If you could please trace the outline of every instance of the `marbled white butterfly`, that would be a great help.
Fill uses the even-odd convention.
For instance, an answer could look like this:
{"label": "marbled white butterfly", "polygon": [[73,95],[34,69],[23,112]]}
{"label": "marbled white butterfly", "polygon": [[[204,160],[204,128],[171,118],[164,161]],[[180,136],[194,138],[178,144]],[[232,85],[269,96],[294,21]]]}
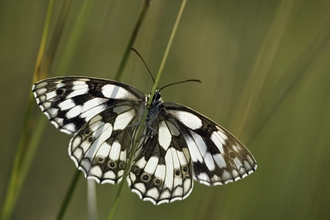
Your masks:
{"label": "marbled white butterfly", "polygon": [[[147,106],[150,96],[145,96],[142,92],[131,86],[120,82],[109,80],[87,77],[58,77],[42,80],[34,84],[32,89],[38,105],[54,126],[61,131],[73,136],[69,144],[69,154],[77,168],[81,170],[88,179],[93,179],[99,183],[107,183],[116,184],[122,180],[134,139],[139,123],[145,123],[143,134],[139,141],[127,178],[130,189],[139,195],[141,199],[150,201],[154,204],[166,203],[184,199],[191,193],[193,186],[193,179],[208,186],[225,184],[242,179],[256,170],[257,164],[251,153],[235,137],[222,127],[203,115],[185,106],[168,102],[163,102],[159,90],[155,92],[151,105]],[[140,122],[145,110],[148,111],[146,121]]]}

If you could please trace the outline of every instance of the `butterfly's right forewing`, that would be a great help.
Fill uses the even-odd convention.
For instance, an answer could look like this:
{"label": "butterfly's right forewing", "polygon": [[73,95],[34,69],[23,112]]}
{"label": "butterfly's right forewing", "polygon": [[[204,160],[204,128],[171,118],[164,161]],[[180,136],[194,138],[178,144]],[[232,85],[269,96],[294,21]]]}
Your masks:
{"label": "butterfly's right forewing", "polygon": [[122,178],[130,151],[137,126],[140,122],[145,109],[145,95],[135,88],[120,82],[86,77],[57,77],[43,80],[34,84],[33,89],[33,93],[39,106],[54,126],[62,132],[73,135],[69,145],[69,155],[79,169],[83,171],[85,177],[95,180],[100,183],[118,183]]}
{"label": "butterfly's right forewing", "polygon": [[38,105],[54,126],[62,132],[73,135],[76,132],[87,122],[96,115],[114,105],[115,101],[129,101],[143,105],[145,101],[145,95],[135,88],[119,82],[88,77],[55,77],[42,80],[34,84],[32,89]]}

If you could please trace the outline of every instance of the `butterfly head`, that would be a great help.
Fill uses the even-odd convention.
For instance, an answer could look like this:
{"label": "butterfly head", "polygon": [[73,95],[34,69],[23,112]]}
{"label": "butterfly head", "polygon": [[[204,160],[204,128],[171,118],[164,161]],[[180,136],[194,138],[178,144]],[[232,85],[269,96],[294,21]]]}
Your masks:
{"label": "butterfly head", "polygon": [[[150,107],[156,107],[163,102],[162,99],[160,92],[159,88],[158,90],[157,88],[152,98],[152,101]],[[150,98],[151,94],[150,93],[147,97],[146,103],[147,102],[148,102]]]}
{"label": "butterfly head", "polygon": [[[158,90],[157,88],[152,98],[152,101],[149,107],[149,112],[147,118],[149,118],[153,115],[157,115],[155,114],[158,109],[159,105],[162,103],[163,103],[160,92],[159,88]],[[151,94],[150,93],[147,97],[146,103],[148,103],[148,102],[150,98]]]}

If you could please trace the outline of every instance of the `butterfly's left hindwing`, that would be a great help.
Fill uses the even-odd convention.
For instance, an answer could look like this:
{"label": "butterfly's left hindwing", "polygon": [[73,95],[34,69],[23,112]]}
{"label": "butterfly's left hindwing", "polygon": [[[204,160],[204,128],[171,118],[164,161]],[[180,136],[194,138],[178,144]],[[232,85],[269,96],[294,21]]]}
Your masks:
{"label": "butterfly's left hindwing", "polygon": [[43,80],[34,84],[33,89],[33,93],[39,106],[54,126],[61,131],[73,135],[69,145],[69,155],[79,169],[83,171],[85,177],[94,179],[100,183],[118,183],[122,178],[132,144],[137,125],[140,121],[145,108],[145,95],[141,92],[133,87],[115,81],[83,77],[57,77]]}
{"label": "butterfly's left hindwing", "polygon": [[189,195],[193,187],[193,181],[191,159],[187,146],[183,145],[184,141],[184,135],[179,131],[181,130],[171,118],[166,119],[160,113],[155,121],[152,120],[146,127],[143,133],[143,137],[141,140],[135,153],[134,162],[128,177],[127,178],[129,185],[132,191],[138,194],[141,199],[150,201],[154,204],[159,204],[171,202],[184,199]]}

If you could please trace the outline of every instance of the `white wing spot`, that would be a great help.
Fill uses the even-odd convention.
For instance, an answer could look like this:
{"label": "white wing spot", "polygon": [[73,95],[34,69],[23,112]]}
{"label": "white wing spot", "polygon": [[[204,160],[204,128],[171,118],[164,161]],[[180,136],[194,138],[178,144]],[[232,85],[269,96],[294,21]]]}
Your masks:
{"label": "white wing spot", "polygon": [[185,139],[188,146],[192,161],[195,162],[200,161],[198,162],[202,162],[203,160],[203,159],[198,148],[198,147],[194,141],[190,136],[185,136]]}
{"label": "white wing spot", "polygon": [[110,154],[109,153],[111,147],[107,142],[103,142],[105,143],[102,143],[97,153],[97,156],[106,157]]}
{"label": "white wing spot", "polygon": [[81,114],[81,113],[83,109],[83,107],[79,105],[76,106],[71,109],[66,113],[66,117],[69,119],[76,117]]}
{"label": "white wing spot", "polygon": [[213,156],[214,160],[216,163],[220,168],[224,168],[228,166],[227,165],[225,161],[223,156],[220,154],[216,154],[214,155]]}
{"label": "white wing spot", "polygon": [[159,124],[158,136],[158,140],[159,144],[163,147],[164,150],[167,150],[170,145],[172,138],[169,130],[164,121],[161,121]]}
{"label": "white wing spot", "polygon": [[73,101],[72,99],[68,99],[58,104],[58,106],[61,110],[62,111],[72,108],[76,105]]}
{"label": "white wing spot", "polygon": [[46,100],[49,100],[57,96],[56,91],[53,91],[49,92],[45,94],[46,96]]}
{"label": "white wing spot", "polygon": [[211,138],[211,139],[217,147],[219,150],[221,154],[225,154],[224,153],[223,145],[225,145],[225,140],[221,134],[223,134],[219,131],[214,131],[216,132],[213,132],[210,138]]}
{"label": "white wing spot", "polygon": [[153,174],[154,173],[156,168],[158,164],[159,157],[151,157],[148,161],[145,167],[144,171],[149,174]]}
{"label": "white wing spot", "polygon": [[121,145],[120,144],[117,140],[113,142],[109,157],[113,160],[115,161],[119,159],[121,149]]}
{"label": "white wing spot", "polygon": [[123,99],[134,100],[138,100],[138,98],[122,87],[114,85],[109,84],[102,86],[102,93],[105,97],[115,99]]}
{"label": "white wing spot", "polygon": [[207,151],[207,147],[201,136],[197,134],[192,131],[190,131],[191,135],[193,138],[198,148],[201,155],[204,155]]}
{"label": "white wing spot", "polygon": [[85,86],[81,88],[80,89],[80,86],[78,90],[74,90],[69,94],[68,95],[66,98],[68,99],[74,97],[81,95],[86,94],[89,92],[88,85],[85,85]]}
{"label": "white wing spot", "polygon": [[214,160],[213,160],[212,156],[208,151],[204,156],[204,160],[207,167],[209,171],[213,171],[215,168]]}
{"label": "white wing spot", "polygon": [[117,116],[117,117],[114,123],[114,130],[121,130],[125,129],[132,119],[133,118],[135,114],[135,110],[133,108],[132,110],[125,112]]}
{"label": "white wing spot", "polygon": [[72,133],[76,131],[75,124],[73,123],[68,123],[70,124],[66,124],[59,130],[66,133],[68,132]]}
{"label": "white wing spot", "polygon": [[202,122],[200,118],[199,118],[195,115],[189,112],[177,110],[166,110],[169,112],[176,118],[186,126],[191,129],[195,130],[201,128],[202,126]]}

